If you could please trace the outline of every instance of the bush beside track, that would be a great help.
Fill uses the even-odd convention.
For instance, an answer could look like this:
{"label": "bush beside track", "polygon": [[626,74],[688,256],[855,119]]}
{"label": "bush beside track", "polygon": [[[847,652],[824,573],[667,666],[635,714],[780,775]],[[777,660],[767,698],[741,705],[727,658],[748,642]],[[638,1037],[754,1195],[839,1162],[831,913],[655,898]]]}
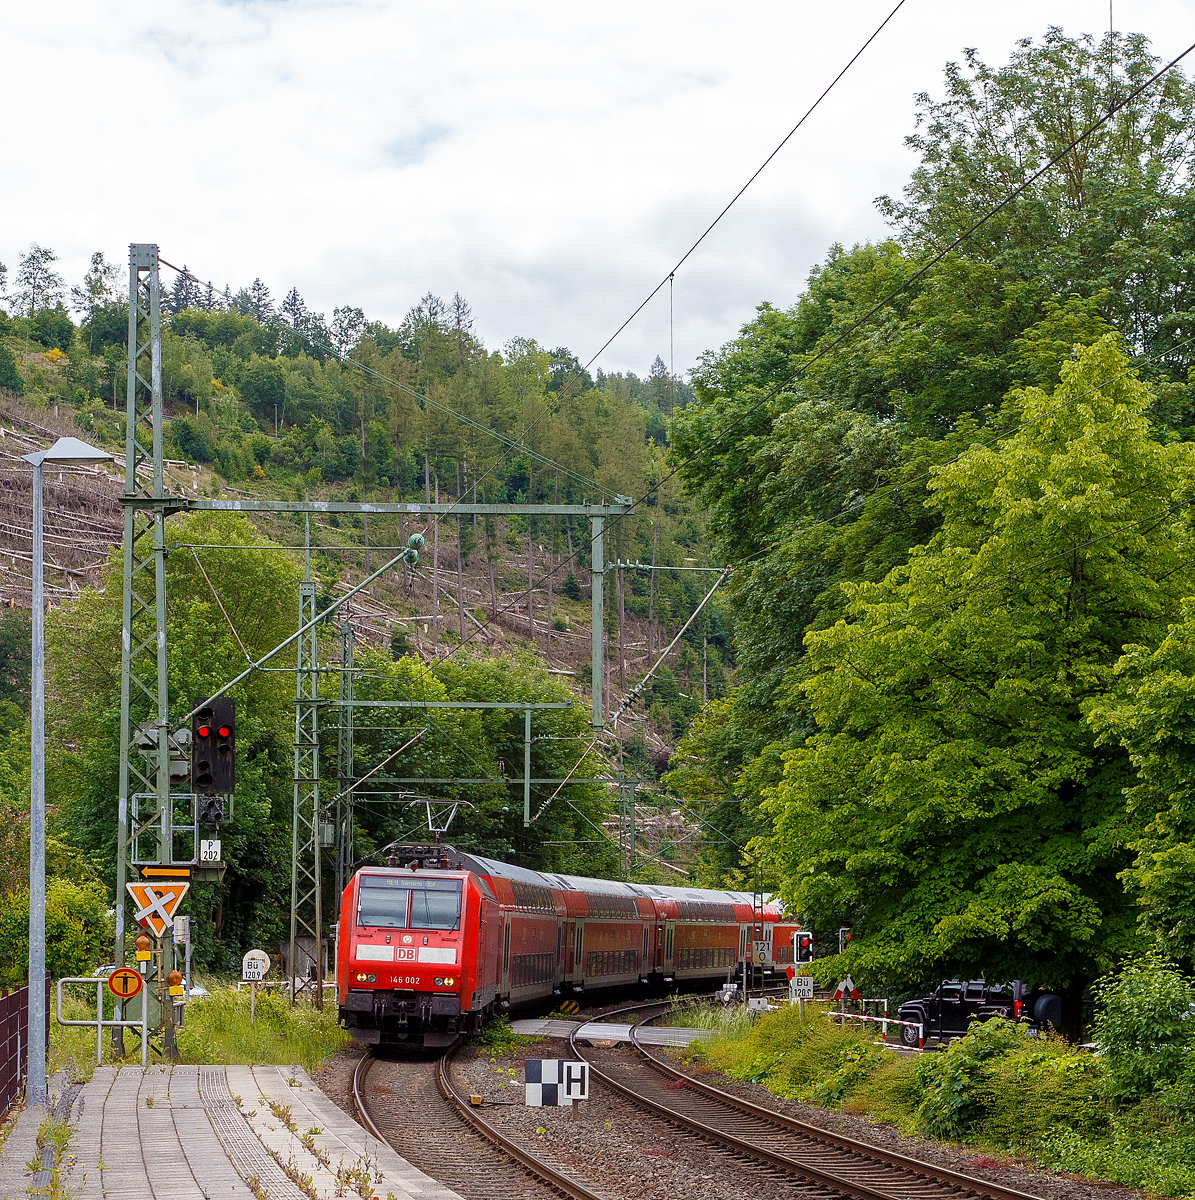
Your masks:
{"label": "bush beside track", "polygon": [[1034,1036],[1021,1026],[998,1019],[976,1024],[941,1053],[907,1056],[873,1042],[873,1035],[857,1027],[842,1028],[827,1018],[824,1005],[807,1004],[804,1024],[794,1007],[769,1014],[750,1025],[723,1018],[718,1036],[685,1052],[687,1060],[763,1086],[777,1096],[890,1124],[905,1134],[918,1134],[962,1144],[981,1152],[1028,1158],[1052,1170],[1077,1173],[1170,1196],[1195,1196],[1195,1025],[1193,984],[1165,964],[1146,960],[1103,985],[1094,1053],[1053,1036]]}

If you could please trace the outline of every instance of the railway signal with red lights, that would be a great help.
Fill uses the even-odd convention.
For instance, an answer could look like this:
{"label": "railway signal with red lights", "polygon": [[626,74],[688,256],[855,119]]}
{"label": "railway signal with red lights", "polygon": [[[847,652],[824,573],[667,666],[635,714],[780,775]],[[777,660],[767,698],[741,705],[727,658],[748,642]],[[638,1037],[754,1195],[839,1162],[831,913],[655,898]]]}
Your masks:
{"label": "railway signal with red lights", "polygon": [[794,934],[794,961],[798,963],[807,963],[813,961],[813,936],[811,932],[799,931]]}
{"label": "railway signal with red lights", "polygon": [[[233,794],[235,779],[235,703],[227,697],[220,697],[200,707],[192,719],[192,786],[195,793],[205,796],[227,796]],[[202,806],[200,820],[210,824],[224,819],[224,805],[209,803]]]}

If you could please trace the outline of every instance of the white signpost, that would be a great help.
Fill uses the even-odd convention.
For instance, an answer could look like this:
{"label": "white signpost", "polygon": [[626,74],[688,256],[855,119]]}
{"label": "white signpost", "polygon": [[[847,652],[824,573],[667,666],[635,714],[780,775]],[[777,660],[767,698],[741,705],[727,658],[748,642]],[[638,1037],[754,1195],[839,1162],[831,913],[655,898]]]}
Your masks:
{"label": "white signpost", "polygon": [[191,983],[192,947],[191,936],[191,920],[190,916],[176,914],[173,919],[173,942],[176,947],[182,946],[184,954],[184,974],[186,997],[190,997]]}
{"label": "white signpost", "polygon": [[794,974],[789,979],[790,1002],[795,1002],[798,1007],[800,1018],[804,1019],[804,1000],[813,1000],[815,993],[815,981],[811,976]]}
{"label": "white signpost", "polygon": [[201,839],[200,844],[200,862],[219,862],[221,854],[221,841],[217,839]]}
{"label": "white signpost", "polygon": [[812,977],[804,975],[794,975],[790,982],[790,990],[792,999],[813,999],[815,994],[815,981]]}
{"label": "white signpost", "polygon": [[271,962],[270,957],[263,951],[254,948],[245,954],[242,961],[242,980],[249,983],[251,995],[251,1027],[255,1025],[256,986],[263,981],[270,968]]}

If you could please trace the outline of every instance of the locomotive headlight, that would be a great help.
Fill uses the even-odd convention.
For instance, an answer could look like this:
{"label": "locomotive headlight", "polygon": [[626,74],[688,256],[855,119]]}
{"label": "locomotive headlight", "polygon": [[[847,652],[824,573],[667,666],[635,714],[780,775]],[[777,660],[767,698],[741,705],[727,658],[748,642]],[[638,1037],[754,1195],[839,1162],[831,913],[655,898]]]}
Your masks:
{"label": "locomotive headlight", "polygon": [[364,983],[366,982],[371,983],[376,982],[376,974],[371,974],[357,973],[355,977],[356,981]]}
{"label": "locomotive headlight", "polygon": [[434,986],[453,986],[455,982],[454,977],[435,977],[433,981]]}

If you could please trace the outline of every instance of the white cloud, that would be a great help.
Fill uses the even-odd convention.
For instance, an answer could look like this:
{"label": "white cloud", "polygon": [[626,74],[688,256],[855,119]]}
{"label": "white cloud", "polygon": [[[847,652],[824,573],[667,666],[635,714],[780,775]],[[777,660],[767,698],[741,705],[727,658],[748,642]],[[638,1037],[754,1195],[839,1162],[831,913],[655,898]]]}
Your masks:
{"label": "white cloud", "polygon": [[[55,247],[68,282],[77,282],[97,247],[120,261],[129,240],[157,240],[165,257],[235,289],[260,275],[279,296],[295,285],[316,310],[351,303],[392,324],[427,290],[467,296],[488,345],[521,334],[589,357],[647,294],[877,24],[893,0],[858,0],[853,5],[668,3],[441,3],[173,0],[137,7],[118,0],[51,0],[38,6],[8,6],[2,23],[8,110],[3,136],[4,187],[0,192],[0,257],[11,267],[32,240]],[[789,304],[829,245],[883,235],[872,198],[901,188],[912,161],[901,140],[912,129],[913,92],[940,90],[943,63],[973,45],[990,62],[1003,62],[1017,37],[1042,34],[1047,23],[1098,33],[1108,16],[1101,0],[1057,0],[1047,18],[1033,0],[981,7],[942,0],[908,0],[900,13],[675,280],[675,338],[678,369],[732,335],[762,298]],[[601,358],[604,367],[644,372],[656,352],[668,356],[668,288]],[[1143,0],[1116,15],[1118,25],[1146,32],[1161,55],[1184,48],[1190,9],[1176,0]]]}

